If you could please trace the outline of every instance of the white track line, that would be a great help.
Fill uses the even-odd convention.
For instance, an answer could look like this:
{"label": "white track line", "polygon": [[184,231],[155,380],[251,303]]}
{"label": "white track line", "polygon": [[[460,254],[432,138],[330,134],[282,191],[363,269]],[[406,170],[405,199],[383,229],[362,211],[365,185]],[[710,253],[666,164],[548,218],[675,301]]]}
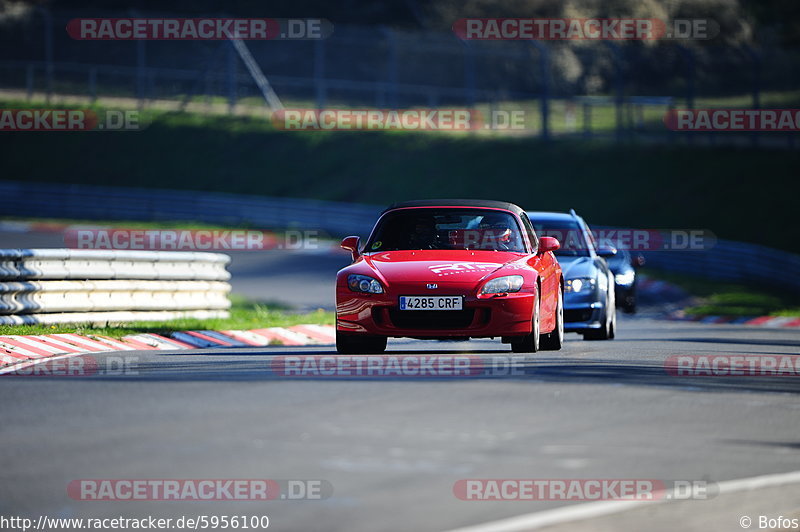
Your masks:
{"label": "white track line", "polygon": [[[540,529],[545,527],[623,512],[640,506],[658,504],[675,500],[674,496],[672,499],[664,498],[652,501],[599,501],[561,507],[555,509],[541,511],[467,527],[452,530],[449,532],[514,532]],[[718,482],[719,495],[796,483],[800,482],[800,470],[785,473]]]}

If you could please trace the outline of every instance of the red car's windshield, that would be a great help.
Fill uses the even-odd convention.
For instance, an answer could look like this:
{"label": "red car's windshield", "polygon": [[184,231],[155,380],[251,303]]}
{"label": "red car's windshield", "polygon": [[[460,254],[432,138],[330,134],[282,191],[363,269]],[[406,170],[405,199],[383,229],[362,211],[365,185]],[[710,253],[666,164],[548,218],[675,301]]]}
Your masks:
{"label": "red car's windshield", "polygon": [[398,210],[387,214],[380,220],[364,251],[371,252],[402,250],[447,249],[462,249],[492,251],[507,251],[524,253],[525,249],[519,226],[514,216],[506,211],[485,209],[416,208]]}

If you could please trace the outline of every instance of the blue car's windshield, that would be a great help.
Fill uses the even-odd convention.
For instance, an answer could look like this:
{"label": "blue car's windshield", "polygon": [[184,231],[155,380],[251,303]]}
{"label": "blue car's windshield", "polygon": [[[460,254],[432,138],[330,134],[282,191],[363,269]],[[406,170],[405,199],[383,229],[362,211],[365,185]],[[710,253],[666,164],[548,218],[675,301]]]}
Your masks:
{"label": "blue car's windshield", "polygon": [[617,254],[613,256],[606,259],[610,267],[615,268],[619,268],[631,263],[631,257],[628,251],[617,246]]}
{"label": "blue car's windshield", "polygon": [[400,209],[386,214],[379,222],[364,250],[366,252],[375,252],[401,250],[449,249],[462,249],[492,251],[507,251],[524,253],[525,249],[519,225],[513,215],[505,211],[484,209],[434,208]]}
{"label": "blue car's windshield", "polygon": [[590,243],[587,242],[581,229],[578,223],[573,221],[547,221],[541,222],[534,219],[530,219],[536,232],[539,237],[545,236],[554,237],[559,240],[561,247],[555,251],[555,255],[561,257],[573,257],[588,256]]}

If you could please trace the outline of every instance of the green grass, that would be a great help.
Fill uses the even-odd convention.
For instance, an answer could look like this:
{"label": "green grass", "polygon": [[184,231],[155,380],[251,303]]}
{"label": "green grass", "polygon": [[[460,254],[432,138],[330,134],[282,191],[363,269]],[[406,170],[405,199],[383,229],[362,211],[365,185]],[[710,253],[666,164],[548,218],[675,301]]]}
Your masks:
{"label": "green grass", "polygon": [[777,316],[800,316],[797,296],[779,290],[718,281],[657,270],[647,268],[646,275],[651,278],[660,279],[678,286],[696,298],[696,303],[684,309],[687,314],[692,315],[752,316],[772,315]]}
{"label": "green grass", "polygon": [[721,238],[753,242],[800,253],[800,240],[796,239],[794,213],[800,189],[795,170],[800,166],[800,150],[762,150],[744,147],[698,147],[670,144],[646,144],[575,140],[558,140],[546,143],[533,138],[466,134],[425,134],[406,132],[277,132],[264,118],[216,116],[203,114],[151,112],[149,128],[139,132],[34,133],[2,133],[4,149],[3,179],[26,181],[184,189],[381,204],[416,198],[466,197],[508,199],[532,210],[576,210],[593,224],[643,228],[708,229]]}
{"label": "green grass", "polygon": [[66,333],[76,333],[84,335],[103,335],[115,338],[131,334],[146,333],[154,333],[168,335],[173,332],[187,330],[198,330],[253,329],[269,327],[285,327],[301,324],[318,324],[333,325],[335,321],[334,313],[320,309],[309,313],[292,313],[281,305],[256,303],[250,302],[240,297],[232,296],[232,305],[229,318],[204,320],[192,319],[182,319],[160,322],[136,322],[99,327],[95,327],[87,324],[37,325],[0,325],[0,335],[28,335]]}
{"label": "green grass", "polygon": [[[613,133],[616,128],[616,108],[613,102],[613,94],[594,95],[588,125],[585,121],[583,100],[551,99],[549,104],[550,128],[554,134],[583,132],[586,126],[595,134]],[[524,110],[524,127],[537,135],[541,127],[540,99],[521,100],[488,102],[478,102],[475,107],[487,121],[492,110],[509,111]],[[623,112],[624,127],[629,127],[632,120],[643,132],[664,132],[663,117],[668,108],[661,105],[642,106],[642,117],[633,117]],[[196,94],[187,99],[192,105],[192,113],[204,116],[211,114],[225,116],[228,112],[228,101],[226,97]],[[695,98],[693,108],[750,108],[754,105],[751,94]],[[767,91],[760,94],[760,108],[795,108],[800,106],[800,90],[788,91]],[[262,97],[253,96],[237,100],[237,113],[263,118],[267,113]],[[316,108],[316,102],[308,99],[290,99],[282,101],[287,108]],[[69,96],[69,91],[57,96],[61,104],[70,103],[86,107],[87,98],[82,96]],[[137,108],[138,102],[130,93],[127,99],[114,99],[114,105],[133,109]],[[332,98],[327,101],[327,108],[354,108],[350,103]],[[7,107],[46,106],[41,102],[5,102]],[[145,112],[147,119],[165,114],[164,110],[157,110],[159,103]],[[689,105],[685,98],[673,98],[674,108],[685,108]],[[98,109],[111,100],[101,98],[92,107]],[[169,102],[176,103],[184,100],[186,95],[176,94]]]}

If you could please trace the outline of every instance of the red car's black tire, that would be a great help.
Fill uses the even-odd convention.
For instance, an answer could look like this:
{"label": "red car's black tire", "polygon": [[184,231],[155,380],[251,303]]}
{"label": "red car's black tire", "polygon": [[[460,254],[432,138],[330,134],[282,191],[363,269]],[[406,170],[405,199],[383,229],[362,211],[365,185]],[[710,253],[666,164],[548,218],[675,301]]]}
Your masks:
{"label": "red car's black tire", "polygon": [[368,336],[344,334],[336,330],[336,348],[338,353],[343,354],[366,354],[381,353],[385,351],[387,344],[387,337],[379,336]]}
{"label": "red car's black tire", "polygon": [[539,332],[540,312],[540,298],[537,290],[532,319],[532,332],[526,336],[515,339],[511,341],[511,348],[513,353],[535,353],[539,350],[541,337]]}
{"label": "red car's black tire", "polygon": [[563,295],[561,287],[559,286],[557,307],[556,312],[556,324],[555,328],[552,332],[542,335],[540,342],[540,346],[541,350],[559,350],[563,347],[564,335],[563,302]]}

